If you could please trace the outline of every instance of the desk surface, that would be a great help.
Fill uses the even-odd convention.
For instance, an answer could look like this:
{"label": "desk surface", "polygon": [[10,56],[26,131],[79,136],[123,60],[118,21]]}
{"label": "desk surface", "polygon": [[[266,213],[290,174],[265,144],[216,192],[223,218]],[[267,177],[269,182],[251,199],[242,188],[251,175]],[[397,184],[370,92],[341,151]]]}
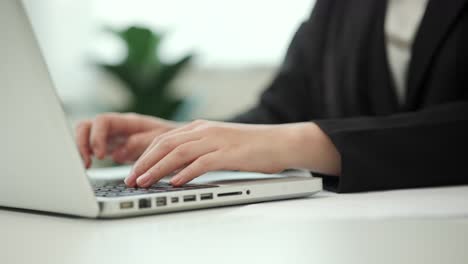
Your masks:
{"label": "desk surface", "polygon": [[452,263],[468,263],[468,217],[468,186],[457,187],[339,195],[323,193],[311,198],[229,207],[116,220],[92,220],[0,209],[0,263],[7,263],[158,263],[373,263]]}
{"label": "desk surface", "polygon": [[468,252],[466,248],[468,237],[468,220],[440,220],[329,221],[283,220],[263,218],[258,216],[246,218],[234,217],[226,217],[225,213],[240,208],[231,208],[128,219],[101,221],[26,214],[15,212],[0,211],[1,228],[0,257],[3,263],[61,263],[260,263],[348,263],[355,264],[395,263],[428,264],[435,263],[466,264],[468,260]]}

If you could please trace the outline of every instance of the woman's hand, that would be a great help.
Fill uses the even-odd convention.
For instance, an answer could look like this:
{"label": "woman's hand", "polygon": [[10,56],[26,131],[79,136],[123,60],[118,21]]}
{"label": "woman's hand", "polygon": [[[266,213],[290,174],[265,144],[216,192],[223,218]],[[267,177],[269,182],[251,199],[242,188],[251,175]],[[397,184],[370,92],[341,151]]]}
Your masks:
{"label": "woman's hand", "polygon": [[[203,121],[196,121],[156,137],[135,164],[131,174],[124,180],[128,186],[148,187],[174,171],[179,171],[171,180],[172,185],[179,186],[209,171],[218,170],[230,170],[251,171],[267,173],[276,173],[288,168],[308,168],[317,154],[309,155],[312,151],[306,149],[323,146],[313,140],[321,138],[313,134],[318,131],[323,134],[315,124],[311,123],[280,125],[251,125]],[[319,170],[328,167],[318,165],[313,168]],[[316,157],[315,161],[322,159]]]}
{"label": "woman's hand", "polygon": [[97,116],[95,119],[80,122],[76,128],[76,139],[79,151],[87,169],[91,166],[91,158],[94,154],[98,159],[104,159],[107,155],[111,155],[113,160],[119,163],[123,163],[137,160],[143,152],[156,137],[177,127],[177,123],[171,122],[166,120],[130,113],[125,114],[115,113],[108,113]]}

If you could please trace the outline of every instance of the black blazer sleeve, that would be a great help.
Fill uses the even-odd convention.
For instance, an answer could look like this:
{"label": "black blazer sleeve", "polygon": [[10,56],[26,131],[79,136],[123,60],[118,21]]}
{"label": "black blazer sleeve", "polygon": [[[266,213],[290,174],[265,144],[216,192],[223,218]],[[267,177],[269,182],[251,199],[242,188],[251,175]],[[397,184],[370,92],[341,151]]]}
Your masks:
{"label": "black blazer sleeve", "polygon": [[461,102],[448,104],[426,109],[418,112],[403,113],[386,117],[369,117],[328,120],[321,120],[315,121],[331,139],[341,155],[342,163],[342,173],[336,187],[338,192],[350,192],[389,189],[447,185],[468,184],[468,103]]}

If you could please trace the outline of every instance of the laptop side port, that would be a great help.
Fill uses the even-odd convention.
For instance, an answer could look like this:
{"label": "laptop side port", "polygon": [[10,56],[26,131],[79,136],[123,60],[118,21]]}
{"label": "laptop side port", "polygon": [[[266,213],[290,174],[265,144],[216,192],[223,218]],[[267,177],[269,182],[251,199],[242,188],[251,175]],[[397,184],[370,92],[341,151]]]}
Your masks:
{"label": "laptop side port", "polygon": [[220,193],[216,196],[220,197],[233,196],[239,195],[242,195],[242,193],[240,190],[239,192],[234,192]]}
{"label": "laptop side port", "polygon": [[179,198],[177,197],[171,197],[171,203],[178,203],[179,202]]}
{"label": "laptop side port", "polygon": [[183,197],[183,201],[186,202],[196,201],[196,195],[186,195]]}
{"label": "laptop side port", "polygon": [[205,193],[200,195],[200,200],[212,200],[213,198],[213,193]]}
{"label": "laptop side port", "polygon": [[129,209],[134,207],[134,202],[132,201],[123,201],[125,202],[121,202],[120,205],[120,209]]}
{"label": "laptop side port", "polygon": [[139,208],[141,209],[150,208],[151,206],[151,199],[145,198],[144,199],[140,199],[139,202]]}
{"label": "laptop side port", "polygon": [[158,207],[162,206],[166,206],[167,202],[167,201],[166,197],[157,197],[156,200],[156,206]]}

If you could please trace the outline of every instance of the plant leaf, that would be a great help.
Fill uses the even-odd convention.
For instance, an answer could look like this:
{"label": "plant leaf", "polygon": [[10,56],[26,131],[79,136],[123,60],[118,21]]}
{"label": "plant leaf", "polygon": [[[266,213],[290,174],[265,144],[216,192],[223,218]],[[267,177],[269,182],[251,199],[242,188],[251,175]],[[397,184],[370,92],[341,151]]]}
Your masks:
{"label": "plant leaf", "polygon": [[[161,88],[159,89],[163,89],[161,93],[164,93],[166,89],[170,86],[170,84],[180,72],[182,70],[188,65],[193,58],[192,54],[185,56],[178,61],[174,63],[168,64],[162,64],[158,75],[155,79],[153,85],[154,85]],[[153,90],[149,92],[156,92]]]}
{"label": "plant leaf", "polygon": [[139,93],[137,81],[134,78],[130,71],[127,70],[124,66],[120,64],[116,65],[104,64],[99,64],[99,66],[115,76],[123,82],[124,82],[126,86],[130,91],[131,93],[135,95]]}
{"label": "plant leaf", "polygon": [[147,64],[153,64],[159,61],[158,58],[157,50],[162,39],[162,34],[157,34],[150,30],[151,29],[135,26],[133,26],[119,32],[120,38],[126,43],[127,49],[127,55],[126,62],[130,64],[135,66]]}

